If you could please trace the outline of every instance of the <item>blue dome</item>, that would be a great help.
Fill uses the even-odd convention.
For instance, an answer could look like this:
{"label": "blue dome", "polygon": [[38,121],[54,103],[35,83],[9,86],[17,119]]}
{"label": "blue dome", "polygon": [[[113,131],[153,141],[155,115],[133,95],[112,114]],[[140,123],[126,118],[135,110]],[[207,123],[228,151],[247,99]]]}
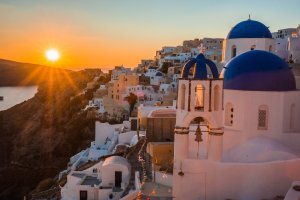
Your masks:
{"label": "blue dome", "polygon": [[294,76],[287,63],[285,62],[279,57],[272,53],[265,51],[257,50],[253,50],[242,54],[234,58],[225,66],[224,79],[224,89],[240,90],[257,91],[290,91],[296,89],[296,85]]}
{"label": "blue dome", "polygon": [[162,76],[164,75],[160,72],[158,72],[157,71],[156,76]]}
{"label": "blue dome", "polygon": [[181,78],[188,78],[189,72],[192,67],[194,67],[193,76],[194,79],[207,79],[207,70],[206,65],[208,65],[212,73],[213,77],[214,78],[218,78],[218,71],[216,66],[215,63],[210,60],[205,58],[205,57],[201,52],[200,54],[195,57],[197,58],[193,58],[188,61],[184,66],[182,69],[181,76]]}
{"label": "blue dome", "polygon": [[272,38],[272,35],[268,28],[263,24],[257,21],[252,20],[248,19],[250,20],[243,21],[234,26],[229,33],[227,37],[227,39],[246,38]]}

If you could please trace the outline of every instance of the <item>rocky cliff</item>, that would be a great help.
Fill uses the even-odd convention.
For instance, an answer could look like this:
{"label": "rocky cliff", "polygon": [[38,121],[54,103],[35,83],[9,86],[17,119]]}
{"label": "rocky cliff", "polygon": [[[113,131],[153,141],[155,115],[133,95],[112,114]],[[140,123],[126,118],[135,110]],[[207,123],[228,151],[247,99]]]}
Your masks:
{"label": "rocky cliff", "polygon": [[39,80],[39,88],[37,93],[33,98],[0,113],[0,199],[20,199],[35,187],[40,181],[48,178],[52,178],[60,171],[66,167],[69,157],[77,153],[82,149],[87,147],[94,138],[94,118],[88,118],[86,113],[79,111],[88,102],[84,95],[78,95],[88,81],[92,79],[92,75],[88,74],[84,71],[78,72],[73,72],[64,70],[47,68],[40,68],[34,75],[32,71],[24,78],[32,76],[29,80]]}

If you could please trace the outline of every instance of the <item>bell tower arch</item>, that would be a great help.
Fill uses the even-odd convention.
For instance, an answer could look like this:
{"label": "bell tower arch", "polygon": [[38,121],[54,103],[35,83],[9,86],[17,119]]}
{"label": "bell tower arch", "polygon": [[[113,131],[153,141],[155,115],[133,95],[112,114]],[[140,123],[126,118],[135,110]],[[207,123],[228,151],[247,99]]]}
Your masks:
{"label": "bell tower arch", "polygon": [[[204,54],[199,54],[197,57],[192,59],[186,63],[182,70],[181,77],[178,84],[180,89],[178,91],[178,98],[176,114],[175,139],[174,144],[174,170],[180,171],[181,162],[185,159],[189,158],[189,154],[188,150],[191,140],[189,140],[190,126],[191,123],[194,119],[199,118],[203,119],[207,125],[207,134],[210,139],[206,141],[207,151],[207,159],[215,161],[220,161],[222,156],[223,120],[223,79],[219,78],[216,65],[211,61],[205,58]],[[198,134],[200,130],[198,129],[199,125],[198,125],[195,136],[195,142],[202,142]],[[208,78],[207,68],[209,68],[212,74],[212,77]],[[193,75],[189,75],[190,68],[193,68]]]}

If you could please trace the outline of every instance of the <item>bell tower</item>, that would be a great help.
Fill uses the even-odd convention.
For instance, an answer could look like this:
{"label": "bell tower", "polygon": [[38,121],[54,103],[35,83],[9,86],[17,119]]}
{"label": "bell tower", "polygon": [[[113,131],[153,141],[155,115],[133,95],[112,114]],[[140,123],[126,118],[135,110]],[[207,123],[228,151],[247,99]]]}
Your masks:
{"label": "bell tower", "polygon": [[[204,54],[199,54],[197,57],[192,59],[186,63],[182,70],[181,77],[178,84],[178,98],[176,114],[176,123],[175,130],[174,151],[174,186],[175,197],[176,189],[176,179],[181,179],[184,175],[184,171],[183,167],[185,159],[195,159],[189,155],[189,148],[191,141],[200,144],[206,142],[207,152],[205,159],[216,161],[220,161],[222,156],[223,118],[222,119],[223,105],[223,79],[219,79],[217,67],[211,60],[205,58]],[[190,125],[194,119],[200,119],[205,121],[207,125],[207,137],[206,141],[203,141],[202,136],[202,132],[198,124],[196,131],[191,134]],[[190,76],[190,70],[193,66],[193,74]],[[210,70],[212,75],[208,75],[208,69]],[[189,140],[189,137],[194,137],[193,140]]]}

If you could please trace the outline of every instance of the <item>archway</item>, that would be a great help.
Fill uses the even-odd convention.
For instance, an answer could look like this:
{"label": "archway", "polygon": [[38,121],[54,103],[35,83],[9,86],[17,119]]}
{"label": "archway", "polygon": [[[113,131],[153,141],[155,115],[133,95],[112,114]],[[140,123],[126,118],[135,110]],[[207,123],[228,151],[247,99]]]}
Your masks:
{"label": "archway", "polygon": [[202,84],[198,84],[195,88],[195,110],[202,111],[204,110],[204,104],[205,94],[204,96],[205,92],[205,88]]}
{"label": "archway", "polygon": [[237,53],[237,49],[236,45],[233,45],[231,49],[231,58],[234,58],[235,57]]}
{"label": "archway", "polygon": [[220,106],[220,91],[221,93],[219,85],[216,85],[214,88],[214,102],[213,100],[214,104],[214,111],[218,111]]}
{"label": "archway", "polygon": [[189,144],[188,146],[189,158],[200,159],[207,159],[208,157],[208,152],[209,132],[209,124],[207,120],[205,118],[201,117],[196,117],[191,120],[191,121],[189,125]]}
{"label": "archway", "polygon": [[186,91],[186,87],[185,84],[182,84],[180,90],[180,95],[181,93],[180,100],[180,109],[183,110],[185,109],[185,98],[186,94],[185,96]]}

